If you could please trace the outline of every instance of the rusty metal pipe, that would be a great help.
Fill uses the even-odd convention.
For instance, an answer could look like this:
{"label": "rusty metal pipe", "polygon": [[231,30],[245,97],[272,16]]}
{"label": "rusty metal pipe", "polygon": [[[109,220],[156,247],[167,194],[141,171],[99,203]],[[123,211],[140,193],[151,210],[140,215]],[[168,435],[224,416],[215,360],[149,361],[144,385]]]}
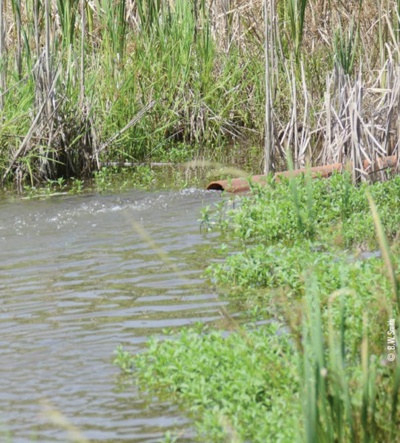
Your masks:
{"label": "rusty metal pipe", "polygon": [[[345,165],[341,163],[315,167],[308,169],[304,168],[291,171],[285,171],[274,173],[274,179],[279,182],[281,178],[294,177],[310,172],[312,178],[314,179],[319,177],[326,178],[330,177],[334,172],[342,173],[345,168]],[[242,178],[235,178],[237,179],[214,181],[207,186],[206,190],[215,190],[224,191],[232,193],[237,193],[246,192],[250,190],[249,180]],[[381,159],[377,159],[373,169],[370,162],[366,159],[363,163],[363,168],[366,173],[371,173],[374,171],[389,168],[395,170],[397,163],[397,156],[392,156]],[[250,178],[251,182],[263,185],[267,184],[266,175],[255,175]],[[352,168],[352,164],[350,163],[349,167]]]}

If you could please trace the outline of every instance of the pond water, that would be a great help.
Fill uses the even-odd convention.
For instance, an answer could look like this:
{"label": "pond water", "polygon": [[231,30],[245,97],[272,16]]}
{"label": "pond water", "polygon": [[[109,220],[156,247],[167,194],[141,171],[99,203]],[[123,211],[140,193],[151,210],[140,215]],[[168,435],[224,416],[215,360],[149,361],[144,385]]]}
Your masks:
{"label": "pond water", "polygon": [[227,321],[220,309],[224,304],[235,316],[235,308],[219,297],[201,276],[209,256],[208,251],[219,243],[216,235],[203,236],[199,230],[199,212],[201,208],[220,199],[219,193],[188,189],[180,192],[158,192],[130,191],[122,194],[70,196],[41,200],[0,200],[0,441],[21,442],[60,442],[71,441],[68,431],[54,423],[57,413],[91,442],[156,442],[168,429],[181,430],[185,441],[192,441],[191,423],[173,404],[141,394],[135,385],[122,388],[119,369],[112,365],[113,352],[119,343],[132,352],[141,352],[149,335],[161,335],[164,328],[178,328],[202,321],[222,328]]}

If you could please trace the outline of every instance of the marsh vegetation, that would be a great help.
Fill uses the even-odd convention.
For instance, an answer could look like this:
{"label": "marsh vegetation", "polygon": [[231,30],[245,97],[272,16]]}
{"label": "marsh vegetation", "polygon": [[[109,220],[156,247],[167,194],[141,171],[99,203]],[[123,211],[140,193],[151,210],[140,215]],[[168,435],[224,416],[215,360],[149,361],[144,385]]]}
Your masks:
{"label": "marsh vegetation", "polygon": [[219,291],[243,302],[254,318],[244,329],[227,313],[231,331],[227,337],[206,327],[185,330],[164,341],[152,340],[146,353],[134,357],[121,350],[117,361],[126,372],[134,371],[140,385],[180,403],[194,415],[201,441],[303,442],[390,442],[399,435],[400,414],[398,403],[400,368],[394,344],[399,334],[390,325],[398,324],[399,302],[397,270],[399,263],[399,245],[400,181],[397,177],[384,183],[354,187],[350,172],[324,180],[311,180],[308,176],[288,179],[262,187],[254,184],[251,195],[244,197],[230,210],[220,203],[207,216],[207,226],[222,233],[223,257],[210,265],[207,272]]}
{"label": "marsh vegetation", "polygon": [[178,162],[194,159],[224,159],[231,146],[240,146],[237,157],[247,158],[251,150],[257,150],[260,162],[253,172],[260,172],[262,156],[266,168],[279,170],[291,156],[294,166],[353,161],[353,180],[372,178],[361,169],[362,161],[397,153],[399,81],[399,7],[396,1],[353,0],[345,3],[320,0],[287,0],[276,2],[229,0],[206,1],[118,0],[67,0],[2,0],[0,13],[0,109],[2,121],[0,129],[0,170],[2,183],[35,184],[41,180],[88,176],[109,162],[171,161]]}

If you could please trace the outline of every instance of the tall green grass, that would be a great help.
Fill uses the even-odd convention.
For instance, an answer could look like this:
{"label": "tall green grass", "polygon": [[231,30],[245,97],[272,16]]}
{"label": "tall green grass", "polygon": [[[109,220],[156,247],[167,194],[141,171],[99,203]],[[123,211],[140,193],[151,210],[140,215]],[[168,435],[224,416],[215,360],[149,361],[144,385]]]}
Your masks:
{"label": "tall green grass", "polygon": [[350,25],[350,28],[347,34],[343,29],[341,23],[336,33],[334,42],[336,55],[336,62],[339,67],[342,68],[345,74],[349,75],[353,73],[354,62],[356,54],[358,41],[359,27],[356,28],[353,20]]}
{"label": "tall green grass", "polygon": [[[311,284],[307,301],[307,312],[304,322],[304,338],[302,351],[304,364],[303,374],[304,422],[307,442],[338,443],[351,441],[376,442],[389,442],[399,437],[399,415],[398,404],[400,367],[399,358],[394,364],[386,360],[379,362],[377,355],[371,352],[369,336],[377,333],[370,330],[378,326],[370,323],[368,309],[363,313],[364,317],[363,336],[360,351],[360,368],[362,374],[359,386],[361,401],[357,402],[351,396],[352,375],[349,371],[348,352],[346,348],[346,330],[351,327],[351,313],[346,307],[345,297],[352,296],[346,289],[331,295],[328,304],[328,338],[326,344],[322,322],[318,286]],[[373,199],[369,195],[369,200],[379,242],[388,276],[392,284],[393,298],[398,308],[385,313],[399,322],[399,312],[397,279],[386,235]],[[339,304],[340,317],[338,328],[334,326],[332,307],[334,303]],[[383,377],[379,365],[391,365],[390,370]],[[386,348],[386,338],[383,337],[381,353],[391,353]],[[396,341],[399,337],[398,327]]]}

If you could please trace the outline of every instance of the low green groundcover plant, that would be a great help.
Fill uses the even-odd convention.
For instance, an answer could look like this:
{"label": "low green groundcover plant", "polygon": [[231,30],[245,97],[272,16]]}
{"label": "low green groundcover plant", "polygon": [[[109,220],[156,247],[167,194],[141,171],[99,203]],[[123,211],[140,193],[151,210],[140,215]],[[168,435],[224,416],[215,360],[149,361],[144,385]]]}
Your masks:
{"label": "low green groundcover plant", "polygon": [[147,352],[132,357],[120,348],[116,362],[126,371],[133,371],[143,386],[175,399],[194,414],[201,441],[272,442],[327,442],[332,443],[397,441],[400,435],[400,416],[398,404],[400,365],[396,350],[399,297],[396,270],[399,264],[397,235],[400,224],[400,179],[357,187],[351,186],[350,177],[337,175],[328,180],[310,180],[304,177],[252,188],[252,192],[228,210],[221,204],[214,213],[207,214],[207,226],[219,228],[224,235],[226,259],[210,266],[207,272],[220,289],[242,296],[268,315],[269,322],[252,328],[238,329],[227,335],[207,330],[184,330],[167,341],[151,340]]}
{"label": "low green groundcover plant", "polygon": [[[280,324],[270,324],[257,330],[241,330],[225,337],[219,332],[214,331],[189,329],[183,330],[179,336],[179,341],[173,339],[162,342],[152,339],[147,352],[134,357],[127,367],[125,358],[125,371],[133,368],[147,387],[174,397],[199,418],[196,424],[203,441],[223,441],[228,438],[232,441],[245,441],[263,442],[267,436],[276,442],[293,441],[298,428],[299,420],[298,381],[295,352],[287,334],[279,334]],[[120,350],[119,358],[124,353]]]}
{"label": "low green groundcover plant", "polygon": [[378,182],[372,185],[362,184],[358,187],[352,185],[350,173],[336,174],[327,180],[311,180],[308,176],[291,179],[284,179],[279,183],[270,180],[268,186],[251,185],[252,191],[249,196],[241,197],[235,204],[233,209],[227,211],[224,206],[219,206],[217,211],[209,217],[220,230],[229,234],[230,238],[239,240],[243,245],[284,243],[290,245],[296,240],[310,239],[322,243],[345,247],[362,246],[373,248],[377,246],[374,224],[367,196],[367,189],[375,202],[387,235],[392,240],[397,233],[400,225],[400,176],[386,182]]}

